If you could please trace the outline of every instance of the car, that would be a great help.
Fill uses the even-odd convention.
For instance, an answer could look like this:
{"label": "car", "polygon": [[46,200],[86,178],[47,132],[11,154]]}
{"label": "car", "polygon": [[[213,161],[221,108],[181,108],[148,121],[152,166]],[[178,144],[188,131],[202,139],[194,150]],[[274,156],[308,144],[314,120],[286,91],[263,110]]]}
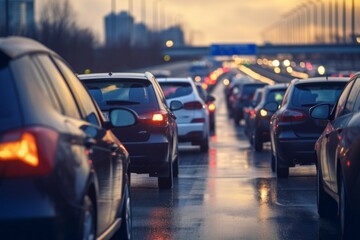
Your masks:
{"label": "car", "polygon": [[[111,131],[114,126],[126,127],[137,122],[135,115],[126,109],[114,108],[109,112],[109,122],[105,120],[99,108],[65,61],[58,55],[35,40],[21,37],[0,38],[0,107],[2,111],[0,120],[0,239],[93,239],[97,238],[106,239],[112,238],[131,239],[132,229],[129,165],[129,153]],[[126,117],[127,121],[122,121]]]}
{"label": "car", "polygon": [[205,90],[201,83],[196,82],[195,85],[201,98],[202,98],[206,105],[208,110],[209,116],[209,121],[210,131],[215,132],[216,126],[216,112],[215,97],[209,94],[207,90]]}
{"label": "car", "polygon": [[318,104],[310,109],[310,114],[315,121],[325,122],[326,127],[316,142],[315,146],[316,158],[317,180],[317,207],[319,216],[326,218],[340,216],[340,221],[342,239],[359,239],[359,234],[357,229],[360,215],[359,205],[360,199],[359,189],[360,189],[359,181],[360,166],[359,164],[360,150],[360,74],[359,72],[352,77],[339,98],[334,108],[332,104],[326,103]]}
{"label": "car", "polygon": [[257,88],[255,92],[252,99],[251,104],[248,106],[244,107],[243,113],[244,123],[244,132],[249,141],[251,145],[253,144],[252,137],[252,132],[250,126],[250,119],[253,118],[254,118],[255,112],[254,108],[260,103],[263,97],[264,93],[263,88]]}
{"label": "car", "polygon": [[209,149],[209,138],[210,134],[209,127],[209,114],[205,103],[199,95],[195,85],[191,78],[159,78],[158,81],[164,93],[166,99],[168,103],[175,100],[181,101],[184,107],[180,110],[175,112],[176,119],[179,131],[178,138],[179,136],[179,142],[190,142],[194,145],[200,146],[200,152],[207,152]]}
{"label": "car", "polygon": [[287,178],[289,175],[289,167],[294,167],[298,164],[303,165],[315,164],[315,155],[314,146],[316,141],[324,129],[323,124],[309,117],[309,108],[320,103],[334,104],[337,100],[348,80],[347,78],[333,78],[322,77],[318,78],[298,79],[292,80],[285,94],[279,110],[277,102],[269,103],[270,107],[266,105],[265,110],[275,112],[270,120],[270,132],[272,155],[271,161],[278,178]]}
{"label": "car", "polygon": [[258,81],[255,81],[257,82],[247,82],[243,83],[238,86],[238,91],[233,91],[233,100],[231,106],[231,110],[235,125],[239,125],[240,121],[241,120],[242,120],[244,116],[243,115],[244,107],[246,107],[250,105],[256,89],[261,88],[269,84]]}
{"label": "car", "polygon": [[264,109],[265,105],[270,102],[276,102],[280,104],[282,100],[286,90],[289,84],[276,84],[272,85],[266,86],[260,90],[262,93],[262,97],[259,102],[253,109],[248,120],[248,125],[246,128],[250,133],[250,137],[253,147],[256,152],[261,152],[263,149],[263,143],[270,141],[270,134],[269,130],[270,124],[270,118],[274,112],[268,111]]}
{"label": "car", "polygon": [[204,82],[205,80],[209,75],[211,71],[211,65],[208,61],[204,60],[200,60],[202,61],[196,61],[192,62],[188,70],[188,75],[196,82]]}
{"label": "car", "polygon": [[96,100],[106,117],[110,110],[115,107],[126,107],[134,111],[140,120],[135,125],[125,128],[117,128],[111,129],[114,133],[122,142],[130,153],[131,165],[130,169],[132,173],[143,174],[149,174],[149,177],[158,177],[158,187],[161,189],[170,189],[173,185],[173,178],[178,176],[179,169],[178,146],[178,129],[173,111],[179,110],[183,107],[180,101],[171,101],[168,107],[163,93],[159,84],[155,78],[150,72],[140,73],[113,73],[99,73],[79,75],[79,78]]}

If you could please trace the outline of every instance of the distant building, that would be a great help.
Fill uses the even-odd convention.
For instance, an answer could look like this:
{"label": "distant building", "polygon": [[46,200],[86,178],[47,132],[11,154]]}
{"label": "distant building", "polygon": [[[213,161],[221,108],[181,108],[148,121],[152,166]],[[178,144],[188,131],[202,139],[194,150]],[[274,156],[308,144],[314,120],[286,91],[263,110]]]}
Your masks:
{"label": "distant building", "polygon": [[142,23],[139,23],[135,25],[132,37],[131,44],[133,46],[141,47],[144,48],[149,47],[150,43],[150,36],[151,34],[148,29],[146,25]]}
{"label": "distant building", "polygon": [[35,28],[34,13],[34,0],[0,0],[0,35],[4,36],[5,35],[18,35],[33,36]]}
{"label": "distant building", "polygon": [[181,27],[182,26],[175,26],[171,27],[162,31],[161,34],[161,40],[164,44],[165,43],[169,40],[171,40],[172,41],[174,45],[172,46],[177,47],[186,45],[185,44],[184,33]]}
{"label": "distant building", "polygon": [[111,46],[130,44],[133,30],[134,28],[134,18],[126,12],[122,10],[119,14],[111,13],[106,16],[105,17],[105,31],[106,45]]}

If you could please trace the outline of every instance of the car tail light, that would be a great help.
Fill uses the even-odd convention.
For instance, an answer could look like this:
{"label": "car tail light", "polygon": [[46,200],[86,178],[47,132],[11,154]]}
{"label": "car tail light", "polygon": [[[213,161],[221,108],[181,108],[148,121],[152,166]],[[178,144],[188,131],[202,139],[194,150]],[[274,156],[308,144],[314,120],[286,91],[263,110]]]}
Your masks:
{"label": "car tail light", "polygon": [[214,103],[210,103],[209,105],[208,103],[208,109],[210,112],[214,112],[216,109],[216,105]]}
{"label": "car tail light", "polygon": [[53,168],[58,141],[58,133],[50,129],[42,127],[33,127],[29,128],[23,129],[2,134],[0,141],[0,175],[7,177],[43,176],[47,175],[51,172]]}
{"label": "car tail light", "polygon": [[149,125],[162,126],[167,126],[168,124],[168,117],[167,112],[163,111],[158,111],[160,112],[155,112],[146,114],[139,116],[139,118],[141,122]]}
{"label": "car tail light", "polygon": [[255,118],[256,116],[256,111],[253,109],[249,109],[249,112],[250,118]]}
{"label": "car tail light", "polygon": [[304,112],[296,110],[286,110],[280,114],[278,122],[299,122],[304,121],[307,117],[307,116]]}
{"label": "car tail light", "polygon": [[194,101],[190,102],[184,103],[184,109],[189,110],[196,110],[201,109],[203,108],[203,104],[201,102],[197,101]]}

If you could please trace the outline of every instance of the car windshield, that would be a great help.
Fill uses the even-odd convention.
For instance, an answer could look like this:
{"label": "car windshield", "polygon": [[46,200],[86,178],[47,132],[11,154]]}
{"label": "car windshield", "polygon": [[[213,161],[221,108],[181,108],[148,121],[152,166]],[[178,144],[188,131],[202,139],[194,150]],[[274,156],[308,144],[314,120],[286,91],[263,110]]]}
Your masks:
{"label": "car windshield", "polygon": [[188,95],[190,95],[193,91],[191,84],[186,82],[160,82],[160,85],[164,93],[166,99],[169,99],[181,97]]}
{"label": "car windshield", "polygon": [[246,96],[250,96],[254,95],[254,94],[256,90],[257,89],[262,87],[265,85],[258,84],[254,85],[249,84],[245,85],[244,86],[242,92],[243,95]]}
{"label": "car windshield", "polygon": [[329,103],[334,104],[337,100],[343,89],[346,83],[347,82],[336,82],[328,83],[324,82],[322,83],[304,84],[300,84],[296,85],[294,90],[294,94],[292,98],[292,104],[297,107],[303,107],[312,106],[321,103]]}
{"label": "car windshield", "polygon": [[89,92],[100,106],[107,105],[137,105],[156,106],[156,98],[152,86],[150,82],[146,80],[123,79],[115,80],[108,80],[101,79],[97,80],[93,80],[83,81]]}

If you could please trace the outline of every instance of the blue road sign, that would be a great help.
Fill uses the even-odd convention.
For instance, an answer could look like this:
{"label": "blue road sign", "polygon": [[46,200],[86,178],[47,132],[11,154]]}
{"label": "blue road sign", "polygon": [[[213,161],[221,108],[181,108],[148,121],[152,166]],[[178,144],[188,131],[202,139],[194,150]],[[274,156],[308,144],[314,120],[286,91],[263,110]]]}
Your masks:
{"label": "blue road sign", "polygon": [[242,55],[256,55],[257,53],[257,48],[256,44],[212,44],[210,47],[210,54],[214,56],[223,56]]}

